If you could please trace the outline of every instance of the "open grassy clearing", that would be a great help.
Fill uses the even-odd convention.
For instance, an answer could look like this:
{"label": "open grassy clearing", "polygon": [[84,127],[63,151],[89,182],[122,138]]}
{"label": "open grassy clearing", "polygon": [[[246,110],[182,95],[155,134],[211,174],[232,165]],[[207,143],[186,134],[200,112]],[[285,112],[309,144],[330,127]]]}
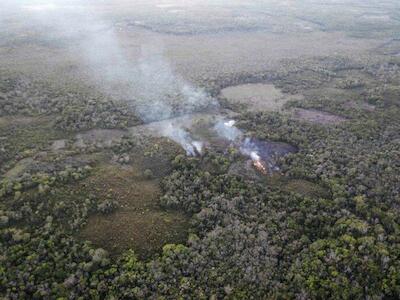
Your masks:
{"label": "open grassy clearing", "polygon": [[161,192],[158,180],[144,178],[143,171],[137,170],[131,166],[124,168],[113,165],[106,165],[97,169],[93,175],[79,185],[78,189],[86,193],[90,193],[101,199],[109,199],[116,202],[117,210],[107,215],[96,214],[89,217],[87,223],[79,234],[80,238],[92,241],[96,246],[109,250],[113,256],[117,256],[127,249],[134,249],[142,258],[147,258],[160,251],[163,245],[170,243],[184,243],[187,237],[188,219],[183,213],[175,211],[165,211],[159,207],[158,202]]}
{"label": "open grassy clearing", "polygon": [[229,87],[222,90],[221,92],[221,96],[227,99],[229,104],[238,105],[243,106],[247,110],[255,112],[258,111],[280,111],[282,108],[288,101],[299,100],[304,98],[300,95],[292,95],[284,94],[272,84],[260,84],[249,84]]}

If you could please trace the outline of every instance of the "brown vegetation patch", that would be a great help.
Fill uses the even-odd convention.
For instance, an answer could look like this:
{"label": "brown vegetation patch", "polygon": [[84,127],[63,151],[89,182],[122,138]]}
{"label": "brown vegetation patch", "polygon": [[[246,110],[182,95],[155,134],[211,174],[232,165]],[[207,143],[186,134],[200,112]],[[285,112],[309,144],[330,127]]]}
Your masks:
{"label": "brown vegetation patch", "polygon": [[157,181],[153,180],[147,180],[142,177],[142,171],[132,166],[121,167],[112,165],[105,165],[107,166],[100,167],[98,171],[84,183],[81,186],[89,188],[99,197],[104,198],[110,198],[118,203],[121,207],[138,208],[143,208],[154,207],[154,200],[159,197],[161,192]]}
{"label": "brown vegetation patch", "polygon": [[321,197],[325,198],[329,197],[328,192],[322,187],[316,184],[306,180],[298,179],[293,179],[288,182],[285,186],[285,190],[292,192],[298,193],[304,196],[313,197]]}
{"label": "brown vegetation patch", "polygon": [[14,167],[9,170],[4,174],[4,178],[14,179],[22,175],[34,162],[35,161],[31,158],[29,157],[19,161]]}
{"label": "brown vegetation patch", "polygon": [[0,128],[5,127],[16,125],[28,125],[34,123],[38,121],[38,118],[25,116],[3,116],[5,117],[0,117]]}
{"label": "brown vegetation patch", "polygon": [[111,146],[113,142],[117,142],[120,141],[125,132],[121,130],[113,129],[94,129],[86,132],[77,134],[76,137],[76,141],[74,145],[79,148],[83,148],[88,145],[96,145],[100,147],[105,146]]}
{"label": "brown vegetation patch", "polygon": [[356,109],[359,109],[364,110],[370,112],[371,112],[375,111],[376,107],[376,106],[373,105],[365,102],[355,101],[350,101],[345,103],[345,107]]}
{"label": "brown vegetation patch", "polygon": [[281,90],[277,89],[273,84],[267,84],[258,83],[254,84],[246,84],[224,88],[221,92],[221,95],[228,100],[231,104],[244,105],[249,111],[279,111],[283,106],[287,102],[291,100],[301,100],[303,96],[297,95],[295,96],[282,93]]}
{"label": "brown vegetation patch", "polygon": [[109,199],[118,202],[118,210],[108,215],[97,214],[90,217],[87,224],[80,233],[80,237],[92,241],[96,246],[108,249],[113,255],[117,255],[132,247],[141,257],[148,257],[158,251],[167,243],[181,243],[186,240],[188,220],[182,213],[174,211],[164,211],[158,205],[158,199],[161,193],[158,181],[143,178],[141,170],[131,166],[123,168],[112,166],[105,166],[82,184],[81,188],[86,189],[95,194],[100,199]]}
{"label": "brown vegetation patch", "polygon": [[160,211],[134,211],[122,209],[108,216],[96,215],[90,218],[87,225],[81,233],[81,236],[89,240],[98,247],[101,247],[107,250],[114,256],[119,254],[128,249],[133,249],[141,258],[147,258],[156,252],[161,250],[164,245],[170,243],[184,243],[186,240],[186,229],[188,225],[186,217],[180,214]]}
{"label": "brown vegetation patch", "polygon": [[294,109],[293,114],[294,118],[302,120],[313,123],[328,125],[334,125],[339,124],[345,121],[346,121],[346,119],[340,116],[336,115],[326,112],[312,109],[307,109],[298,108]]}

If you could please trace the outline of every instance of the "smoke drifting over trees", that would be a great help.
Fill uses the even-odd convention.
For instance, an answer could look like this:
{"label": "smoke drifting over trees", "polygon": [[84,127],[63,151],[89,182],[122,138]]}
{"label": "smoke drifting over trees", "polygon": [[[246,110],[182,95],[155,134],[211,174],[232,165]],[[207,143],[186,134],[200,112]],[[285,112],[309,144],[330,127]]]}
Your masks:
{"label": "smoke drifting over trees", "polygon": [[[79,57],[98,89],[114,99],[127,102],[134,110],[138,117],[145,123],[160,120],[167,119],[180,114],[188,114],[211,105],[215,106],[218,104],[201,89],[194,87],[174,72],[171,66],[164,56],[163,51],[163,44],[161,40],[150,40],[146,43],[138,45],[140,49],[139,59],[130,59],[129,54],[121,46],[113,25],[110,21],[102,17],[101,13],[89,8],[84,1],[23,1],[19,2],[7,1],[1,5],[8,11],[20,16],[26,27],[32,27],[46,38],[60,40],[72,53],[73,57]],[[172,138],[176,141],[182,141],[176,136],[182,136],[182,129],[177,128],[164,129],[162,133]],[[176,129],[177,133],[172,132]]]}

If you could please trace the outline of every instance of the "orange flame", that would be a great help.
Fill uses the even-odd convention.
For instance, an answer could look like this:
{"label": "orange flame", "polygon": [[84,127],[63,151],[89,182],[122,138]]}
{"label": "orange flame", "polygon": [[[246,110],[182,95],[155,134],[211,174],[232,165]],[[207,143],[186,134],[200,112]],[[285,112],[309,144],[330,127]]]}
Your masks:
{"label": "orange flame", "polygon": [[266,175],[268,174],[267,168],[266,167],[263,162],[259,159],[255,160],[253,160],[253,166],[260,172]]}

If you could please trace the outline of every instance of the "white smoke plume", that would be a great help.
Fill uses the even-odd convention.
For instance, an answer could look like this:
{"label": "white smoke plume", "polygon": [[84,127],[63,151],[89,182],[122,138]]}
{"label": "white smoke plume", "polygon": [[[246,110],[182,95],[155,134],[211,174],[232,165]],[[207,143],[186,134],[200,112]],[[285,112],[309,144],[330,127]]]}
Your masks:
{"label": "white smoke plume", "polygon": [[175,127],[170,124],[164,128],[162,134],[167,137],[178,143],[183,147],[186,152],[187,155],[192,156],[197,156],[202,154],[203,148],[203,142],[199,141],[195,141],[191,138],[189,133],[185,130],[183,128]]}
{"label": "white smoke plume", "polygon": [[252,142],[250,138],[245,138],[245,139],[241,144],[240,149],[241,153],[250,157],[252,161],[254,167],[260,172],[264,174],[268,174],[268,167],[271,168],[271,166],[267,166],[266,162],[262,160],[261,156],[259,154],[259,150],[257,146]]}
{"label": "white smoke plume", "polygon": [[246,138],[241,142],[240,146],[240,150],[243,154],[248,156],[253,160],[259,160],[261,159],[258,153],[259,153],[259,150],[257,146],[253,143],[252,143],[250,138]]}
{"label": "white smoke plume", "polygon": [[[181,77],[174,73],[173,69],[165,57],[162,41],[156,39],[146,40],[140,47],[140,58],[135,60],[129,58],[129,50],[121,46],[121,41],[111,22],[85,0],[2,0],[0,7],[11,11],[20,16],[21,22],[25,22],[26,26],[38,29],[41,36],[60,43],[76,58],[81,61],[81,67],[88,71],[97,88],[115,99],[127,101],[144,123],[166,119],[181,114],[188,114],[205,108],[210,105],[217,105],[216,101],[210,97],[201,89],[192,86]],[[193,154],[199,146],[187,142],[190,137],[183,129],[173,128],[165,131],[165,135],[182,144],[188,153]],[[192,145],[193,150],[187,145]]]}
{"label": "white smoke plume", "polygon": [[238,128],[234,126],[236,122],[233,120],[225,121],[227,120],[220,120],[215,124],[214,128],[218,135],[230,141],[237,141],[241,139],[242,139],[243,134]]}
{"label": "white smoke plume", "polygon": [[214,128],[218,135],[223,138],[232,142],[235,147],[237,147],[242,154],[249,157],[252,160],[254,167],[264,174],[267,174],[267,168],[265,164],[262,160],[259,154],[259,150],[257,146],[247,136],[245,139],[244,135],[235,125],[236,122],[233,120],[220,120],[215,124]]}

